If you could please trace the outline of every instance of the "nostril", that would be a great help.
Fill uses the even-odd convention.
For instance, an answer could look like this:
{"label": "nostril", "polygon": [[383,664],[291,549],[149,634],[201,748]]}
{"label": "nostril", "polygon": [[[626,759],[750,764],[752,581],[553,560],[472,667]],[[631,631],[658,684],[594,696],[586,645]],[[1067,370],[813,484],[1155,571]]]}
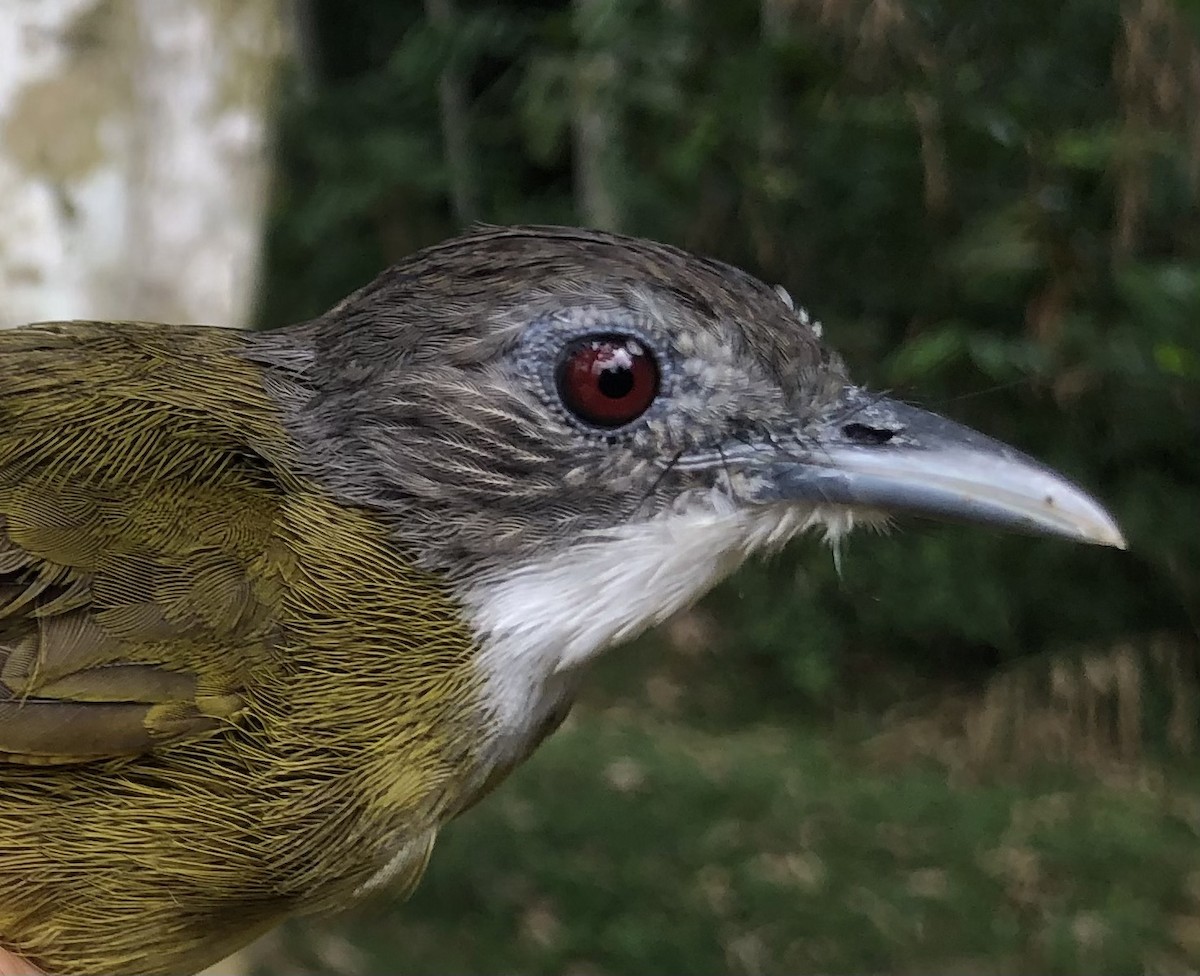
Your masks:
{"label": "nostril", "polygon": [[876,445],[885,444],[893,438],[895,431],[884,428],[878,428],[859,423],[851,423],[842,426],[842,433],[850,440],[858,444]]}

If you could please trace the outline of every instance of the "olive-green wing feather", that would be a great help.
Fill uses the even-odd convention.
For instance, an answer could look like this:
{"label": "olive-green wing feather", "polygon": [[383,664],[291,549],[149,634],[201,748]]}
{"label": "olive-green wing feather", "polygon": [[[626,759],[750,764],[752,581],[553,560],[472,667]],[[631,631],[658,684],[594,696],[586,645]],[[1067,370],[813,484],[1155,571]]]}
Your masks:
{"label": "olive-green wing feather", "polygon": [[281,493],[262,451],[282,437],[252,368],[235,355],[241,336],[227,330],[123,324],[66,323],[0,333],[0,761],[56,763],[141,754],[164,744],[214,733],[239,717],[240,692],[254,668],[269,666],[273,616],[286,560],[271,540]]}

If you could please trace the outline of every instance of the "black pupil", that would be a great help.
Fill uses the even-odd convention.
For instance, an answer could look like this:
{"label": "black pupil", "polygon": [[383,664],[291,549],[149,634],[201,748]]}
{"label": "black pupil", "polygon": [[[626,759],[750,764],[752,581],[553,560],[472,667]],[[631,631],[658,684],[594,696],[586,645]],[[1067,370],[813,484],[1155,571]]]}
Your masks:
{"label": "black pupil", "polygon": [[613,365],[605,368],[600,372],[597,381],[600,392],[611,399],[619,399],[628,395],[634,387],[634,378],[632,369],[623,365]]}

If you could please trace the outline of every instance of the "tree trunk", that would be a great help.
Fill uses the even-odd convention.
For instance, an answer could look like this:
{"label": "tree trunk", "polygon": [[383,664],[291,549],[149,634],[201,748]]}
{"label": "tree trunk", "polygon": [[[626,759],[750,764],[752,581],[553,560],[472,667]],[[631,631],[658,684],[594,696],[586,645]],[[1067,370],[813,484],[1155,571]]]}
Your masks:
{"label": "tree trunk", "polygon": [[0,325],[33,320],[89,317],[246,324],[253,301],[269,172],[268,148],[275,76],[286,45],[281,0],[42,0],[7,4],[0,22],[0,293]]}

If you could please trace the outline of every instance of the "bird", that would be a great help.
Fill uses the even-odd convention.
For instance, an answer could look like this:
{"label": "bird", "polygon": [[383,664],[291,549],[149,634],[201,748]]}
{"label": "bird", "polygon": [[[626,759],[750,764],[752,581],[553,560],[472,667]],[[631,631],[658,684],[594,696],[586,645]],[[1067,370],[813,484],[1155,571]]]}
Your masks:
{"label": "bird", "polygon": [[201,970],[291,915],[335,910],[381,886],[406,894],[418,883],[442,826],[487,795],[562,722],[595,657],[694,602],[746,559],[811,531],[832,538],[909,513],[1125,548],[1117,521],[1083,489],[1012,448],[931,412],[855,385],[813,318],[785,292],[727,264],[652,241],[574,227],[481,226],[409,256],[314,319],[265,333],[195,325],[73,321],[30,325],[0,334],[0,898],[0,945],[49,972],[157,975]]}

